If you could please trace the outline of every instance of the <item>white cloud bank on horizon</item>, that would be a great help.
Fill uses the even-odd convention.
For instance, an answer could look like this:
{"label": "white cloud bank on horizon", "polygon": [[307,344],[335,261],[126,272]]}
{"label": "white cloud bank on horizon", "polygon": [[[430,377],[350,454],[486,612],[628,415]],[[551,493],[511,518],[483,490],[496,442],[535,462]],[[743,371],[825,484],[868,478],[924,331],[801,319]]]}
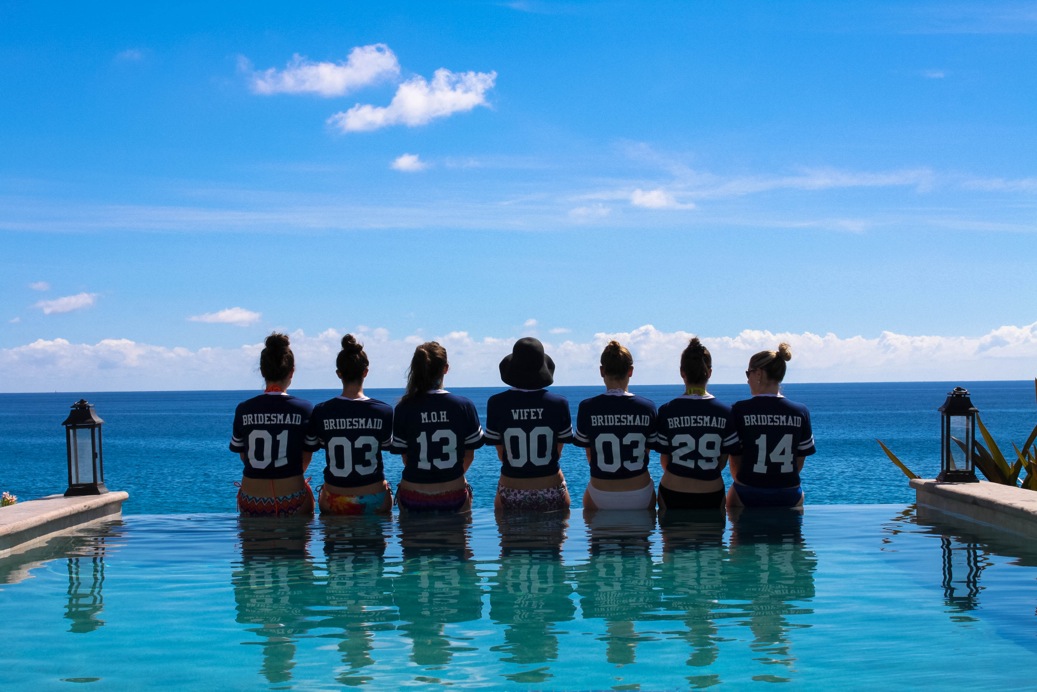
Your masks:
{"label": "white cloud bank on horizon", "polygon": [[254,92],[263,95],[286,94],[315,94],[326,97],[340,96],[370,85],[395,78],[400,73],[400,66],[394,53],[384,43],[352,48],[346,61],[337,63],[327,62],[314,62],[296,53],[284,70],[270,69],[253,72],[247,60],[242,62],[242,71],[251,72],[251,87]]}
{"label": "white cloud bank on horizon", "polygon": [[[786,382],[842,382],[1022,380],[1037,376],[1037,323],[1026,326],[1002,326],[980,337],[906,335],[884,332],[877,337],[776,333],[751,329],[729,337],[699,336],[714,356],[714,383],[742,383],[748,358],[757,351],[774,348],[782,341],[790,342],[793,352]],[[263,341],[234,348],[202,348],[195,350],[138,343],[125,339],[106,339],[94,344],[77,344],[58,338],[0,350],[0,368],[9,374],[0,385],[3,392],[175,390],[210,389],[255,390],[262,384],[257,364]],[[556,362],[556,385],[599,385],[598,359],[605,344],[614,338],[630,348],[636,361],[632,386],[679,382],[679,356],[692,334],[684,332],[663,332],[647,325],[624,333],[600,333],[585,341],[544,339],[546,350]],[[516,336],[475,339],[464,331],[431,337],[446,346],[452,363],[446,387],[500,386],[498,364],[510,351]],[[415,335],[393,338],[386,330],[361,327],[353,330],[372,360],[368,388],[397,388],[405,385],[406,370],[415,346],[428,339]],[[298,330],[290,335],[298,366],[293,387],[301,389],[334,389],[338,384],[333,371],[342,332],[330,329],[311,337]]]}
{"label": "white cloud bank on horizon", "polygon": [[229,324],[237,326],[248,326],[257,322],[261,319],[262,314],[239,307],[233,307],[213,313],[209,313],[188,317],[188,321],[216,324]]}
{"label": "white cloud bank on horizon", "polygon": [[456,73],[444,68],[435,71],[431,84],[420,76],[416,76],[401,84],[389,105],[385,107],[358,104],[346,111],[337,113],[330,117],[327,122],[343,132],[371,131],[395,125],[414,127],[426,124],[432,120],[471,110],[479,106],[488,106],[485,93],[493,87],[497,76],[496,72],[472,72]]}
{"label": "white cloud bank on horizon", "polygon": [[85,292],[74,295],[62,297],[56,299],[39,301],[33,305],[39,309],[46,315],[67,313],[91,307],[95,304],[98,294]]}

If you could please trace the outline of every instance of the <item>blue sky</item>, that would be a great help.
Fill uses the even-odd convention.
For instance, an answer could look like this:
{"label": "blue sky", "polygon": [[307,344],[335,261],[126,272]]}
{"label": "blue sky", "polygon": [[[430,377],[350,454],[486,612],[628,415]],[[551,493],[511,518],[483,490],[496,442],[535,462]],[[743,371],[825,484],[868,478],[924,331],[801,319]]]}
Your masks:
{"label": "blue sky", "polygon": [[617,337],[635,352],[635,384],[676,381],[678,353],[693,334],[711,346],[717,382],[738,382],[749,355],[786,339],[794,346],[789,381],[1026,379],[1037,374],[1037,3],[1033,2],[459,2],[175,3],[13,3],[0,0],[0,298],[3,304],[0,391],[244,388],[257,387],[257,347],[272,329],[290,333],[298,360],[297,387],[334,387],[333,360],[342,333],[358,333],[372,358],[371,386],[400,386],[415,343],[434,338],[446,344],[453,364],[448,385],[497,385],[497,364],[518,336],[537,335],[557,359],[559,384],[593,384],[603,343]]}

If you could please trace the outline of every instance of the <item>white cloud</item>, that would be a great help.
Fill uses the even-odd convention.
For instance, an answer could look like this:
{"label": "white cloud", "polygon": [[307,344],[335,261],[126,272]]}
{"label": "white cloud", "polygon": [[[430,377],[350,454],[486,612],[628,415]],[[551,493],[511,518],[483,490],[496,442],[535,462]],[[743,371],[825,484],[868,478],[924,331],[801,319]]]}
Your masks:
{"label": "white cloud", "polygon": [[965,182],[963,186],[969,189],[996,192],[1008,192],[1037,193],[1037,178],[1031,177],[1012,180],[1000,178],[990,179],[972,179]]}
{"label": "white cloud", "polygon": [[94,293],[81,293],[72,296],[68,296],[55,299],[37,302],[34,306],[42,311],[45,315],[65,313],[79,310],[91,307],[95,304],[98,294]]}
{"label": "white cloud", "polygon": [[682,204],[677,202],[673,195],[664,190],[660,189],[645,191],[641,189],[635,189],[630,197],[630,201],[634,206],[651,209],[695,209],[695,204]]}
{"label": "white cloud", "polygon": [[428,164],[420,159],[419,155],[413,154],[403,154],[395,159],[391,165],[392,169],[403,172],[418,172],[428,169]]}
{"label": "white cloud", "polygon": [[233,307],[213,313],[209,313],[188,317],[188,321],[216,324],[229,324],[243,327],[251,325],[257,322],[261,319],[261,313],[252,311],[239,307]]}
{"label": "white cloud", "polygon": [[604,218],[611,214],[611,210],[608,206],[599,203],[591,205],[577,207],[569,211],[568,215],[570,219],[579,223],[586,223]]}
{"label": "white cloud", "polygon": [[529,318],[523,323],[523,327],[528,329],[535,328],[538,324],[537,320],[533,318]]}
{"label": "white cloud", "polygon": [[49,283],[45,281],[39,281],[28,284],[31,290],[43,292],[47,291],[51,288]]}
{"label": "white cloud", "polygon": [[[401,69],[395,55],[384,43],[353,48],[345,62],[314,62],[296,53],[283,71],[272,68],[259,72],[252,72],[251,89],[256,93],[266,95],[282,93],[310,93],[328,97],[340,96],[383,80],[395,78]],[[248,70],[248,63],[243,63],[241,68]]]}
{"label": "white cloud", "polygon": [[944,70],[936,69],[926,69],[921,72],[922,76],[927,79],[942,79],[946,77],[946,73]]}
{"label": "white cloud", "polygon": [[15,316],[17,317],[12,318],[7,322],[10,324],[18,324],[22,321],[20,316]]}
{"label": "white cloud", "polygon": [[[1003,326],[977,337],[896,334],[888,331],[873,337],[745,330],[733,336],[698,335],[713,355],[715,383],[743,383],[745,367],[752,353],[789,341],[793,351],[786,382],[925,381],[1019,380],[1033,378],[1037,352],[1037,323],[1026,326]],[[207,389],[249,389],[259,386],[257,366],[263,340],[234,349],[202,348],[195,350],[138,343],[125,339],[106,339],[94,344],[77,344],[58,338],[0,350],[0,370],[9,374],[0,384],[6,392]],[[451,364],[447,387],[499,385],[498,361],[510,351],[517,335],[476,339],[462,330],[439,335],[413,334],[394,338],[383,328],[360,327],[351,330],[363,344],[371,360],[371,373],[366,383],[369,388],[404,387],[407,367],[416,345],[434,339],[447,347]],[[634,389],[640,384],[679,383],[679,356],[693,334],[681,331],[665,332],[647,324],[627,332],[599,333],[585,340],[544,341],[546,351],[555,361],[557,385],[599,385],[598,360],[605,343],[614,338],[630,348],[635,358]],[[311,337],[300,331],[289,333],[297,364],[295,387],[305,389],[337,387],[332,370],[343,331],[329,329]]]}
{"label": "white cloud", "polygon": [[549,333],[553,335],[559,335],[564,334],[571,333],[571,329],[563,327],[556,327],[549,330]]}
{"label": "white cloud", "polygon": [[359,104],[345,112],[336,113],[327,122],[345,132],[371,131],[394,125],[418,126],[426,124],[432,120],[471,110],[478,106],[488,106],[485,96],[487,91],[493,87],[496,79],[496,72],[483,73],[473,72],[455,73],[442,68],[435,72],[431,84],[419,75],[400,85],[389,106],[381,107]]}
{"label": "white cloud", "polygon": [[144,59],[144,52],[138,49],[127,49],[120,52],[116,55],[116,60],[126,62],[136,62]]}

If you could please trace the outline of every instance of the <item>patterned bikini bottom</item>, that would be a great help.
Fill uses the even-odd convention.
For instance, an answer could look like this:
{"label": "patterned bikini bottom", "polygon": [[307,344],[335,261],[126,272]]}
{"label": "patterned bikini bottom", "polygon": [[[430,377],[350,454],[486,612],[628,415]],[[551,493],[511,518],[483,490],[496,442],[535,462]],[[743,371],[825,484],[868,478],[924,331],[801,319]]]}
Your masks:
{"label": "patterned bikini bottom", "polygon": [[497,491],[501,507],[506,510],[523,511],[552,511],[568,509],[570,504],[566,485],[564,480],[559,486],[540,489],[517,489],[498,485]]}
{"label": "patterned bikini bottom", "polygon": [[[318,502],[321,514],[338,515],[352,515],[375,514],[381,513],[383,506],[390,510],[392,496],[387,482],[384,491],[363,495],[344,495],[328,491],[326,486],[322,487],[318,497]],[[386,499],[390,501],[387,505]]]}
{"label": "patterned bikini bottom", "polygon": [[292,494],[272,497],[260,497],[249,495],[239,488],[237,496],[237,504],[240,514],[255,517],[286,517],[312,514],[314,503],[312,490],[308,486]]}
{"label": "patterned bikini bottom", "polygon": [[471,486],[467,485],[463,488],[434,494],[426,494],[411,489],[397,488],[396,502],[400,507],[409,511],[427,511],[458,512],[472,496]]}

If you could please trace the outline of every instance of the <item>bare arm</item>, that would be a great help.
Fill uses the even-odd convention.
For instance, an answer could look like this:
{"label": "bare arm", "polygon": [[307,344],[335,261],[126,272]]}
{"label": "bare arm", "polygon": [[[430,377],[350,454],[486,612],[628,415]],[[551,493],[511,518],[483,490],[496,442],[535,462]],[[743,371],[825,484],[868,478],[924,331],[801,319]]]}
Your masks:
{"label": "bare arm", "polygon": [[731,475],[733,479],[736,478],[739,472],[741,463],[741,455],[729,455],[728,460]]}
{"label": "bare arm", "polygon": [[666,453],[660,453],[660,463],[663,470],[666,471],[673,455]]}
{"label": "bare arm", "polygon": [[464,472],[468,471],[474,459],[474,450],[468,449],[470,450],[466,450],[463,460],[463,464]]}

